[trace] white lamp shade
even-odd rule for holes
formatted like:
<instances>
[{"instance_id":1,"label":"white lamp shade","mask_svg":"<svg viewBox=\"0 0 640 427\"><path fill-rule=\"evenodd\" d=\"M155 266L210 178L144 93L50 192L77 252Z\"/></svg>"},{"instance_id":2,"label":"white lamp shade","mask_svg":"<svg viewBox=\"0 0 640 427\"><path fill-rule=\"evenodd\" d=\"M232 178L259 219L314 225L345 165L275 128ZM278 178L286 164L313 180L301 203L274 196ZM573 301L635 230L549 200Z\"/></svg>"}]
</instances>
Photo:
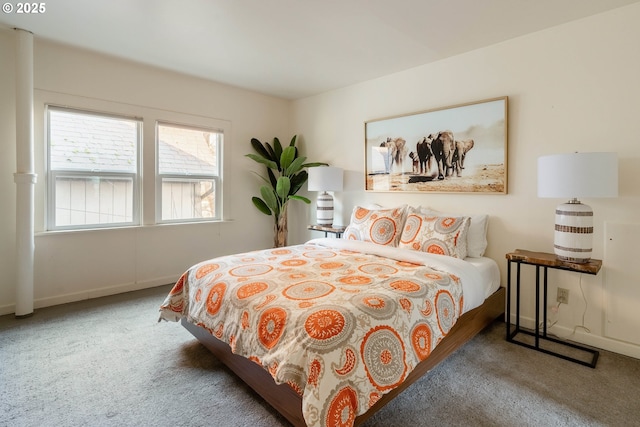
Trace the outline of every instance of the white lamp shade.
<instances>
[{"instance_id":1,"label":"white lamp shade","mask_svg":"<svg viewBox=\"0 0 640 427\"><path fill-rule=\"evenodd\" d=\"M328 166L322 166L318 167L313 167L308 169L308 191L341 191L343 187L343 171L341 168Z\"/></svg>"},{"instance_id":2,"label":"white lamp shade","mask_svg":"<svg viewBox=\"0 0 640 427\"><path fill-rule=\"evenodd\" d=\"M618 162L617 153L601 152L593 153L574 153L543 156L538 159L538 197L551 198L587 198L618 197Z\"/></svg>"}]
</instances>

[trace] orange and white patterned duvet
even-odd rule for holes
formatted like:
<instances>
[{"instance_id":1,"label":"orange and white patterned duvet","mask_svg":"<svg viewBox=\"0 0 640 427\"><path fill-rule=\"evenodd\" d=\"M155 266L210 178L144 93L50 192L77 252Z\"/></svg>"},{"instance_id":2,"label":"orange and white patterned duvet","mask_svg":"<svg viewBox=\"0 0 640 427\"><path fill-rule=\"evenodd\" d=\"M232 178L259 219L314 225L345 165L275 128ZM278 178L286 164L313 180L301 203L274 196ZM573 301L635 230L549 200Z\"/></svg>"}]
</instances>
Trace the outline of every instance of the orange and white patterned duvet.
<instances>
[{"instance_id":1,"label":"orange and white patterned duvet","mask_svg":"<svg viewBox=\"0 0 640 427\"><path fill-rule=\"evenodd\" d=\"M317 239L307 244L222 257L199 263L183 274L161 306L161 319L177 321L182 317L209 330L215 337L228 343L234 353L249 358L269 371L277 383L287 383L302 396L303 414L308 426L350 426L356 416L366 412L381 396L399 385L421 360L425 359L452 327L463 310L462 276L445 272L442 268L419 264L422 254L413 254L405 261L401 253L414 252L394 249L394 258L364 251L379 245L333 239ZM425 260L450 258L426 254Z\"/></svg>"}]
</instances>

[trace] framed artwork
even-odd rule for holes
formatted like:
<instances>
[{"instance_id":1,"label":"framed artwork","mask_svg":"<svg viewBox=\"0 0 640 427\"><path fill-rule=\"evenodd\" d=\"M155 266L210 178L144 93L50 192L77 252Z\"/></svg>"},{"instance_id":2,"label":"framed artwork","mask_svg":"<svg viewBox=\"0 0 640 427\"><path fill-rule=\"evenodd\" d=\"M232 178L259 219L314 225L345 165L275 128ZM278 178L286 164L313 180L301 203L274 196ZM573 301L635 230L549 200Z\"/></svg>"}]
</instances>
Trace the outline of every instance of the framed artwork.
<instances>
[{"instance_id":1,"label":"framed artwork","mask_svg":"<svg viewBox=\"0 0 640 427\"><path fill-rule=\"evenodd\" d=\"M501 194L507 194L507 124L508 96L365 122L365 191L386 191Z\"/></svg>"}]
</instances>

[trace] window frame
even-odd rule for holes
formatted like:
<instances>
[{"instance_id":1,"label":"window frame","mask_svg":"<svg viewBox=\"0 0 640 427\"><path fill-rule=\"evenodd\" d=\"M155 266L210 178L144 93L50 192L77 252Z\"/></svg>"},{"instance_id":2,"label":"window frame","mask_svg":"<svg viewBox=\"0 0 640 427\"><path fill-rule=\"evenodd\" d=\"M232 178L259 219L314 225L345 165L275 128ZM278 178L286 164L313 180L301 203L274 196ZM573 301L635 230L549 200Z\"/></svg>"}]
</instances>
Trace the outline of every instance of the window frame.
<instances>
[{"instance_id":1,"label":"window frame","mask_svg":"<svg viewBox=\"0 0 640 427\"><path fill-rule=\"evenodd\" d=\"M223 152L224 148L224 142L226 138L225 129L220 127L208 126L180 123L168 120L161 120L159 119L155 121L155 188L156 192L155 215L155 223L160 224L193 223L214 222L223 221L223 211L222 207L223 199L223 187L222 182L224 158ZM217 174L196 174L160 173L160 135L159 126L165 126L212 133L219 135L216 139L216 163ZM163 219L163 191L162 187L164 178L179 181L213 181L215 214L213 217L191 218Z\"/></svg>"},{"instance_id":2,"label":"window frame","mask_svg":"<svg viewBox=\"0 0 640 427\"><path fill-rule=\"evenodd\" d=\"M141 224L141 189L142 181L141 176L143 136L143 126L144 122L142 118L132 115L119 114L83 108L68 107L50 103L45 103L45 154L47 183L46 188L46 206L45 229L49 231L110 229L136 226ZM50 114L51 110L90 116L133 121L136 125L136 145L135 149L136 159L135 172L124 172L72 169L52 169L51 162L51 141ZM56 191L56 179L62 176L74 178L97 178L101 179L116 178L123 178L132 179L132 217L131 221L112 223L103 223L72 225L56 225L57 220L56 207L57 196Z\"/></svg>"}]
</instances>

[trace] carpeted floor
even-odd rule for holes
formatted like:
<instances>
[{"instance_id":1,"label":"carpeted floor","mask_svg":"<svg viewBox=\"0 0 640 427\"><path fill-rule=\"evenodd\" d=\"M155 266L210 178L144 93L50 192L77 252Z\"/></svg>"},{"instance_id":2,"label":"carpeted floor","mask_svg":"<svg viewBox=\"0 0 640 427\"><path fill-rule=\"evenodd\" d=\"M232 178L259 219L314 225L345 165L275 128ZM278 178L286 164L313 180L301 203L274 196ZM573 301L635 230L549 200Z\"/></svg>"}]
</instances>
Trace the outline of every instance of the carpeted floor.
<instances>
[{"instance_id":1,"label":"carpeted floor","mask_svg":"<svg viewBox=\"0 0 640 427\"><path fill-rule=\"evenodd\" d=\"M288 426L287 422L215 359L177 323L157 323L159 305L171 287L157 288L37 310L33 317L17 320L12 315L0 317L0 426ZM504 342L504 322L495 323L430 372L367 422L365 426L640 426L640 360L602 351L596 370Z\"/></svg>"}]
</instances>

